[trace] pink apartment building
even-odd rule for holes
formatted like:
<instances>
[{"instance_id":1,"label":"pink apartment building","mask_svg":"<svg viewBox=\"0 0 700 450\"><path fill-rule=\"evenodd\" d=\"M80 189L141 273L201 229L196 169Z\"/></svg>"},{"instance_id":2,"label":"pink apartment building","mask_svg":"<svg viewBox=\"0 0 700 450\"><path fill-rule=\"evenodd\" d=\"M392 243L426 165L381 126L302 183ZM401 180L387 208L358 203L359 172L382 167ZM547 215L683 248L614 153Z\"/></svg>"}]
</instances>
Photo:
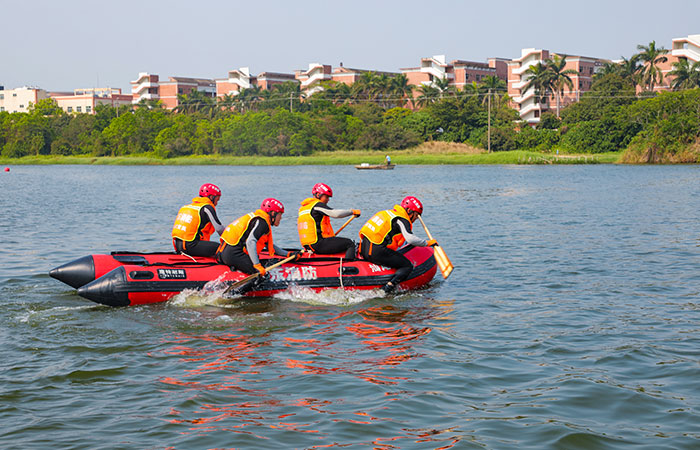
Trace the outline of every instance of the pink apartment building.
<instances>
[{"instance_id":1,"label":"pink apartment building","mask_svg":"<svg viewBox=\"0 0 700 450\"><path fill-rule=\"evenodd\" d=\"M567 89L560 98L560 108L579 100L581 93L590 90L594 74L609 60L559 53L551 53L547 50L529 48L522 49L520 58L512 60L508 63L508 94L511 99L513 107L518 110L522 119L529 124L533 125L539 122L541 114L546 111L556 111L556 100L554 95L543 98L541 102L536 101L534 89L524 90L530 78L526 72L528 68L556 55L566 58L565 70L572 69L577 73L570 75L573 85L573 89Z\"/></svg>"},{"instance_id":2,"label":"pink apartment building","mask_svg":"<svg viewBox=\"0 0 700 450\"><path fill-rule=\"evenodd\" d=\"M160 81L158 75L144 73L140 73L138 79L131 82L132 87L133 103L138 103L143 100L160 100L166 109L172 109L178 106L178 95L186 95L196 90L203 93L207 96L214 98L216 95L216 82L212 79L181 77L169 77L168 81Z\"/></svg>"},{"instance_id":3,"label":"pink apartment building","mask_svg":"<svg viewBox=\"0 0 700 450\"><path fill-rule=\"evenodd\" d=\"M308 66L308 70L295 70L295 79L300 82L300 89L310 95L323 89L317 84L322 81L332 80L331 65L323 65L319 63L310 63Z\"/></svg>"},{"instance_id":4,"label":"pink apartment building","mask_svg":"<svg viewBox=\"0 0 700 450\"><path fill-rule=\"evenodd\" d=\"M691 65L700 60L700 35L691 35L681 38L676 38L672 40L672 46L670 52L665 55L668 61L658 64L663 76L662 82L654 87L654 92L671 90L673 78L670 73L673 69L673 65L683 59L687 60ZM643 86L638 86L638 91L642 90Z\"/></svg>"},{"instance_id":5,"label":"pink apartment building","mask_svg":"<svg viewBox=\"0 0 700 450\"><path fill-rule=\"evenodd\" d=\"M224 79L216 79L216 92L217 97L222 97L226 95L238 95L242 89L249 89L257 86L264 90L268 90L277 85L287 82L298 82L293 74L270 72L263 72L256 76L251 75L249 67L243 67L236 70L229 71L228 78Z\"/></svg>"}]
</instances>

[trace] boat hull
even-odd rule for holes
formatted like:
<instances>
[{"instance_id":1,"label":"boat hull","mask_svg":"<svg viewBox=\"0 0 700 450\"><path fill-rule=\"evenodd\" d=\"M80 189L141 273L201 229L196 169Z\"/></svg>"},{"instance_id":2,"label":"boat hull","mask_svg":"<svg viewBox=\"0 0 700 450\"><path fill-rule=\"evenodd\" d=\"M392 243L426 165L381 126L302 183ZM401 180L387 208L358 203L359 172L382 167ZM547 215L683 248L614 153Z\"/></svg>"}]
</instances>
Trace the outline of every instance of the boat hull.
<instances>
[{"instance_id":1,"label":"boat hull","mask_svg":"<svg viewBox=\"0 0 700 450\"><path fill-rule=\"evenodd\" d=\"M178 261L174 263L121 264L100 277L78 288L78 295L101 304L112 306L128 306L164 302L186 289L201 289L210 281L217 280L219 288L240 280L248 275L232 270L227 266L208 262L188 263ZM328 289L366 290L380 288L392 278L395 269L380 266L363 260L347 261L332 255L313 255L295 262L287 263L269 271L269 275L244 294L251 297L267 297L283 291L293 285L317 291ZM406 290L419 288L429 283L435 275L437 268L432 247L407 247L401 251L415 266L409 277L399 287ZM280 259L266 258L265 263L270 265Z\"/></svg>"}]
</instances>

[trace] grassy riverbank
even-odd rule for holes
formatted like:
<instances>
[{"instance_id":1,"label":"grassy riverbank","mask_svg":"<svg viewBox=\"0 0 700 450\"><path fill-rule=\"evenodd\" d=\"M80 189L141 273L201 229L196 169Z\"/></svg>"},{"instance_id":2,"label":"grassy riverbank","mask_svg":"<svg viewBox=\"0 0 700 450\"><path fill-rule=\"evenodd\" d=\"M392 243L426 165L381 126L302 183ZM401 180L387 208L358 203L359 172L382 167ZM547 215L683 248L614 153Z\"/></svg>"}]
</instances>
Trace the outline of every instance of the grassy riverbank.
<instances>
[{"instance_id":1,"label":"grassy riverbank","mask_svg":"<svg viewBox=\"0 0 700 450\"><path fill-rule=\"evenodd\" d=\"M333 165L352 165L364 163L383 164L386 153L390 155L393 163L400 165L482 164L580 164L617 163L621 153L589 154L584 155L566 154L555 154L525 151L516 151L487 153L481 150L461 144L432 142L423 144L415 148L397 151L380 152L376 151L350 151L320 152L306 156L269 157L265 156L227 156L205 155L170 158L159 158L153 155L125 156L110 157L41 155L18 158L0 158L0 165L96 164L101 165L250 165L254 166Z\"/></svg>"}]
</instances>

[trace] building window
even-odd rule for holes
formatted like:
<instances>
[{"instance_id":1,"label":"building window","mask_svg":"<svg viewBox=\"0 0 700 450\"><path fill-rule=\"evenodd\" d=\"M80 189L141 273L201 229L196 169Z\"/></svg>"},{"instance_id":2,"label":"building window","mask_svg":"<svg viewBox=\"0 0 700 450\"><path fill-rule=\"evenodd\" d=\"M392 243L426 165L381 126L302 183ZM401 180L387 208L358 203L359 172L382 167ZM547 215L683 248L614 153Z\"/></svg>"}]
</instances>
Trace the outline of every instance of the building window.
<instances>
[{"instance_id":1,"label":"building window","mask_svg":"<svg viewBox=\"0 0 700 450\"><path fill-rule=\"evenodd\" d=\"M77 106L76 109L77 112L82 112L82 108L81 106Z\"/></svg>"},{"instance_id":2,"label":"building window","mask_svg":"<svg viewBox=\"0 0 700 450\"><path fill-rule=\"evenodd\" d=\"M69 113L73 111L73 110L72 106L68 106L67 108L67 112L69 112Z\"/></svg>"},{"instance_id":3,"label":"building window","mask_svg":"<svg viewBox=\"0 0 700 450\"><path fill-rule=\"evenodd\" d=\"M540 110L535 110L534 113L535 118L539 118L540 116Z\"/></svg>"},{"instance_id":4,"label":"building window","mask_svg":"<svg viewBox=\"0 0 700 450\"><path fill-rule=\"evenodd\" d=\"M23 109L24 107L23 103L22 105L21 103L19 106L20 109Z\"/></svg>"},{"instance_id":5,"label":"building window","mask_svg":"<svg viewBox=\"0 0 700 450\"><path fill-rule=\"evenodd\" d=\"M86 112L89 113L91 112L91 106L86 106Z\"/></svg>"},{"instance_id":6,"label":"building window","mask_svg":"<svg viewBox=\"0 0 700 450\"><path fill-rule=\"evenodd\" d=\"M15 93L13 93L13 97L17 97L17 94Z\"/></svg>"},{"instance_id":7,"label":"building window","mask_svg":"<svg viewBox=\"0 0 700 450\"><path fill-rule=\"evenodd\" d=\"M183 89L179 88L178 89L178 94L183 94Z\"/></svg>"},{"instance_id":8,"label":"building window","mask_svg":"<svg viewBox=\"0 0 700 450\"><path fill-rule=\"evenodd\" d=\"M1 112L5 111L5 107L0 107L0 112Z\"/></svg>"},{"instance_id":9,"label":"building window","mask_svg":"<svg viewBox=\"0 0 700 450\"><path fill-rule=\"evenodd\" d=\"M3 99L4 99L4 94L0 94L0 100Z\"/></svg>"}]
</instances>

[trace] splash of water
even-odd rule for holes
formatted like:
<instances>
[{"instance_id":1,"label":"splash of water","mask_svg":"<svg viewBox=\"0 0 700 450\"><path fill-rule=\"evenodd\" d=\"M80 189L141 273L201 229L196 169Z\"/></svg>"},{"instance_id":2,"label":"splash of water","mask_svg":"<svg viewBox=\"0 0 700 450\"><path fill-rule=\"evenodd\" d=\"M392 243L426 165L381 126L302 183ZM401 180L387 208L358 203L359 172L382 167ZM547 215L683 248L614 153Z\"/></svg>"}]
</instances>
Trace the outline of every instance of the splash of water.
<instances>
[{"instance_id":1,"label":"splash of water","mask_svg":"<svg viewBox=\"0 0 700 450\"><path fill-rule=\"evenodd\" d=\"M317 292L311 289L297 286L290 286L290 288L273 296L280 299L318 305L330 305L345 306L357 304L370 299L382 297L386 295L382 289L360 290L327 289Z\"/></svg>"},{"instance_id":2,"label":"splash of water","mask_svg":"<svg viewBox=\"0 0 700 450\"><path fill-rule=\"evenodd\" d=\"M170 306L183 307L214 306L224 307L230 306L236 298L241 298L241 296L233 296L225 294L228 284L221 281L225 274L221 274L218 278L207 283L201 290L195 289L186 289L179 293L169 300Z\"/></svg>"}]
</instances>

